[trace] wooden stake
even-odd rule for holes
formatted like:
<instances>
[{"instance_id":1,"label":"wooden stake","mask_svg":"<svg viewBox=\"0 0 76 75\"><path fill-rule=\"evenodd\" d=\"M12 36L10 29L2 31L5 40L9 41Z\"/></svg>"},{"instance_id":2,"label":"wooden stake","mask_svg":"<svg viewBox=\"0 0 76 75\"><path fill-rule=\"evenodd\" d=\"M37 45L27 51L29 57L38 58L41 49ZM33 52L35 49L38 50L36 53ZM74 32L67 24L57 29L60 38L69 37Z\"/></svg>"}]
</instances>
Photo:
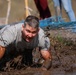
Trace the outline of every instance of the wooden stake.
<instances>
[{"instance_id":1,"label":"wooden stake","mask_svg":"<svg viewBox=\"0 0 76 75\"><path fill-rule=\"evenodd\" d=\"M28 0L25 0L25 8L29 8L28 7ZM28 9L26 9L25 12L26 18L29 14L29 13Z\"/></svg>"},{"instance_id":2,"label":"wooden stake","mask_svg":"<svg viewBox=\"0 0 76 75\"><path fill-rule=\"evenodd\" d=\"M6 18L5 24L8 24L8 19L10 14L11 4L11 0L6 0L8 1L8 5Z\"/></svg>"}]
</instances>

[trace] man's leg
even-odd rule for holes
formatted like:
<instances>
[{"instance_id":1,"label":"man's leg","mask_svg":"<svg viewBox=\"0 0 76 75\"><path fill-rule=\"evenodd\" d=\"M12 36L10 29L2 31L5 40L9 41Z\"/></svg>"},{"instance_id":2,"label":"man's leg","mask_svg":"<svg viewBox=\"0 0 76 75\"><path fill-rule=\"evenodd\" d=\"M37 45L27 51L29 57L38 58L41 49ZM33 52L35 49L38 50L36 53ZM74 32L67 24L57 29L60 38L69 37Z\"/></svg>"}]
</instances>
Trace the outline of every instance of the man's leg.
<instances>
[{"instance_id":1,"label":"man's leg","mask_svg":"<svg viewBox=\"0 0 76 75\"><path fill-rule=\"evenodd\" d=\"M59 21L62 16L62 5L61 7L62 3L61 5L61 0L53 0L54 5L55 9L56 19L56 21Z\"/></svg>"}]
</instances>

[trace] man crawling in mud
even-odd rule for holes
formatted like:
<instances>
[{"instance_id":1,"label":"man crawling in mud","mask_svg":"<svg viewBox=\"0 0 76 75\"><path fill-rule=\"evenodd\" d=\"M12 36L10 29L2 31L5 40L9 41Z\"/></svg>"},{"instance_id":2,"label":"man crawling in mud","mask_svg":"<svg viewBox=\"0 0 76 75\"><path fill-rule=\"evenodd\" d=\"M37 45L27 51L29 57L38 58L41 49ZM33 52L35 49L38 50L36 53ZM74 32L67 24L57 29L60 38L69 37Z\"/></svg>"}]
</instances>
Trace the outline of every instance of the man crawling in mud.
<instances>
[{"instance_id":1,"label":"man crawling in mud","mask_svg":"<svg viewBox=\"0 0 76 75\"><path fill-rule=\"evenodd\" d=\"M22 61L26 64L29 65L27 64L31 65L33 63L32 56L33 58L32 53L33 49L37 48L38 46L39 48L39 49L41 56L42 57L44 61L41 67L42 70L46 70L50 69L52 60L52 57L50 51L50 42L49 38L45 35L43 30L39 27L39 19L36 17L31 15L29 16L25 19L24 23L19 23L11 25L8 25L6 26L0 30L0 61L3 61L1 60L5 57L9 57L8 61L10 58L10 56L18 55L19 54L23 55L23 57ZM10 46L16 47L12 50L12 48ZM0 67L1 65L1 64L0 62Z\"/></svg>"}]
</instances>

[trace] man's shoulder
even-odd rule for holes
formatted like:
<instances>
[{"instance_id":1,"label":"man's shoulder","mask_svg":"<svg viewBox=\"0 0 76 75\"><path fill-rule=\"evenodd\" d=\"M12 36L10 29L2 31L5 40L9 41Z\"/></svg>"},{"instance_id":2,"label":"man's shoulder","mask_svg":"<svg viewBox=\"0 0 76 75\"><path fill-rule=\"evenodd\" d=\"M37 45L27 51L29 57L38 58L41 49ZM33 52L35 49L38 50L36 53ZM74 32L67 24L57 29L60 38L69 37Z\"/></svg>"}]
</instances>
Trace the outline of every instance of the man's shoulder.
<instances>
[{"instance_id":1,"label":"man's shoulder","mask_svg":"<svg viewBox=\"0 0 76 75\"><path fill-rule=\"evenodd\" d=\"M24 24L22 23L18 23L14 24L10 25L11 26L20 27Z\"/></svg>"},{"instance_id":2,"label":"man's shoulder","mask_svg":"<svg viewBox=\"0 0 76 75\"><path fill-rule=\"evenodd\" d=\"M44 31L42 28L40 28L39 33L39 35L44 35L45 32Z\"/></svg>"},{"instance_id":3,"label":"man's shoulder","mask_svg":"<svg viewBox=\"0 0 76 75\"><path fill-rule=\"evenodd\" d=\"M39 41L40 41L45 37L45 33L43 29L40 28L38 35L39 37Z\"/></svg>"},{"instance_id":4,"label":"man's shoulder","mask_svg":"<svg viewBox=\"0 0 76 75\"><path fill-rule=\"evenodd\" d=\"M9 29L12 29L15 30L13 29L17 30L21 29L21 28L23 24L24 23L13 23L15 24L10 24L9 28L10 27Z\"/></svg>"}]
</instances>

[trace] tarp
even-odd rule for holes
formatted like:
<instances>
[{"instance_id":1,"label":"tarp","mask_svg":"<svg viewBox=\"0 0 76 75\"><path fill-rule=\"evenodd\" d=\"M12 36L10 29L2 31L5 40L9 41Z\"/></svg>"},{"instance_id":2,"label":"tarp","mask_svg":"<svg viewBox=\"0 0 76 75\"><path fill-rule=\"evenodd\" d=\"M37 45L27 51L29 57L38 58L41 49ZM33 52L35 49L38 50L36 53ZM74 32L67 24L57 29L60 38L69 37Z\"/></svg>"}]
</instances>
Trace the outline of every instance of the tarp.
<instances>
[{"instance_id":1,"label":"tarp","mask_svg":"<svg viewBox=\"0 0 76 75\"><path fill-rule=\"evenodd\" d=\"M49 29L52 29L64 27L66 29L71 29L73 33L74 31L76 34L76 21L70 22L64 22L66 21L60 22L56 22L53 17L49 17L51 18L47 18L39 21L40 23L40 27L44 29L45 28L49 27ZM2 25L1 24L0 29L4 27L5 26L7 25ZM23 23L25 21L23 20L19 22L18 23ZM12 24L9 25L15 24L17 23L12 23Z\"/></svg>"}]
</instances>

